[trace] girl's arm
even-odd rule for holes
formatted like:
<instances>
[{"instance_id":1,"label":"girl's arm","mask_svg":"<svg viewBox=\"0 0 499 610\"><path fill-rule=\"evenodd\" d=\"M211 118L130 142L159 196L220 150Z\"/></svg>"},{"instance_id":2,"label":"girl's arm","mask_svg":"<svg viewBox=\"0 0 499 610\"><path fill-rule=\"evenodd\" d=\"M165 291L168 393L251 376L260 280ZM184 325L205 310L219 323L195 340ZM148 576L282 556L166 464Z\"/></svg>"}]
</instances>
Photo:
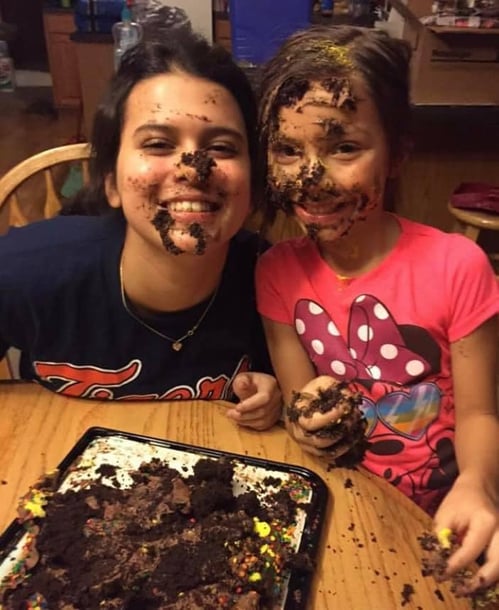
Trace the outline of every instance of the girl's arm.
<instances>
[{"instance_id":1,"label":"girl's arm","mask_svg":"<svg viewBox=\"0 0 499 610\"><path fill-rule=\"evenodd\" d=\"M293 327L286 324L275 322L267 318L263 318L263 323L272 365L280 386L285 405L290 403L293 391L300 391L303 386L316 377L316 372Z\"/></svg>"},{"instance_id":2,"label":"girl's arm","mask_svg":"<svg viewBox=\"0 0 499 610\"><path fill-rule=\"evenodd\" d=\"M294 391L299 392L306 386L311 387L310 381L315 380L324 382L325 377L317 378L317 374L293 327L286 324L275 322L267 318L262 318L272 364L283 395L284 404L289 405ZM291 423L285 415L286 428L291 435L301 446L303 450L318 456L328 455L321 450L331 445L331 439L316 437L310 433L326 425L339 416L333 410L331 414L315 415L303 426L298 423Z\"/></svg>"},{"instance_id":3,"label":"girl's arm","mask_svg":"<svg viewBox=\"0 0 499 610\"><path fill-rule=\"evenodd\" d=\"M456 416L455 448L459 471L459 475L451 490L442 503L435 517L436 529L448 527L463 537L462 547L449 559L449 571L453 572L471 563L482 551L486 549L486 562L480 570L474 584L478 585L480 577L485 579L484 585L499 579L499 423L497 403L497 348L499 335L496 315L469 335L451 345L452 369Z\"/></svg>"}]
</instances>

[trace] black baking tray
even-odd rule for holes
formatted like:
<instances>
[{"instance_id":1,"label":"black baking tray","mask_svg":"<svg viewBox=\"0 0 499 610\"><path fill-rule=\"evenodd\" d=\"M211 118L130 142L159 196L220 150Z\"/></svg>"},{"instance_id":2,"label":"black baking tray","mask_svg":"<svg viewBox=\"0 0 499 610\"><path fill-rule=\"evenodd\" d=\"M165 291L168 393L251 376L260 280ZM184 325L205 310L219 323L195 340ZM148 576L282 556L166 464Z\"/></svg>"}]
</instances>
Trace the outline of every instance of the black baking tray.
<instances>
[{"instance_id":1,"label":"black baking tray","mask_svg":"<svg viewBox=\"0 0 499 610\"><path fill-rule=\"evenodd\" d=\"M263 469L270 472L298 476L307 483L310 489L311 496L308 502L302 530L297 551L307 553L314 563L317 559L318 549L324 524L328 498L328 489L323 480L314 472L305 468L280 462L186 444L148 436L125 432L111 428L93 427L88 429L64 458L58 466L60 486L72 465L79 459L95 440L114 437L192 455L198 458L229 459L240 465ZM307 573L291 571L286 596L283 602L282 610L305 610L314 573ZM4 560L12 551L25 533L25 528L15 519L0 536L0 567ZM300 591L300 596L294 596L292 591Z\"/></svg>"}]
</instances>

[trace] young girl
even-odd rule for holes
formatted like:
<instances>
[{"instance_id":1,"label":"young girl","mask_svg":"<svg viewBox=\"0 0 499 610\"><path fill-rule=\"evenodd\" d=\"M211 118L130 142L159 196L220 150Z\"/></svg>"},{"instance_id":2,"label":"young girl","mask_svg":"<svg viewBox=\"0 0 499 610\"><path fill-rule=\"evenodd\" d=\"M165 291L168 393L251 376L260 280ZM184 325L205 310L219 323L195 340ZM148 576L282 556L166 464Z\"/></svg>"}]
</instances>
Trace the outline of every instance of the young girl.
<instances>
[{"instance_id":1,"label":"young girl","mask_svg":"<svg viewBox=\"0 0 499 610\"><path fill-rule=\"evenodd\" d=\"M96 114L92 146L91 183L78 199L94 211L105 208L107 213L100 216L63 216L10 231L0 242L0 358L11 345L22 351L22 373L54 391L77 397L126 400L173 399L241 399L228 413L238 423L260 429L271 426L280 415L280 394L273 376L249 370L271 371L254 297L254 267L259 246L257 237L240 231L251 205L251 156L255 151L256 106L249 82L225 50L212 47L192 33L182 31L164 42L144 42L125 55L105 101Z\"/></svg>"},{"instance_id":2,"label":"young girl","mask_svg":"<svg viewBox=\"0 0 499 610\"><path fill-rule=\"evenodd\" d=\"M315 394L334 379L347 382L352 390L361 393L369 446L363 465L388 480L424 508L435 516L436 528L449 527L463 537L462 547L449 562L450 572L465 566L487 548L487 558L473 585L491 583L499 577L498 480L498 424L495 381L499 295L496 279L484 253L471 240L416 223L386 211L387 188L407 153L410 109L408 85L409 49L403 41L392 39L382 32L346 27L315 27L292 36L269 63L263 77L260 124L262 150L267 152L268 219L280 208L297 219L307 236L279 243L264 254L257 265L257 302L264 321L272 362L287 404L296 390ZM334 411L286 423L290 432L306 451L326 456L329 441L316 432L339 417Z\"/></svg>"}]
</instances>

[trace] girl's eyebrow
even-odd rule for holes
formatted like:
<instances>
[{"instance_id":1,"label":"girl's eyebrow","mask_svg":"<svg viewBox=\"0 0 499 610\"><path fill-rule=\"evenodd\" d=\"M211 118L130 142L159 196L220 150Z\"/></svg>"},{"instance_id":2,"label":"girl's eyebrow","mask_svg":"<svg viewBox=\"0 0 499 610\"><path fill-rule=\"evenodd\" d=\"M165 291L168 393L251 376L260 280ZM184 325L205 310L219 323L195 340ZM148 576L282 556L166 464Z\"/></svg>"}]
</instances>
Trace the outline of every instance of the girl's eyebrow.
<instances>
[{"instance_id":1,"label":"girl's eyebrow","mask_svg":"<svg viewBox=\"0 0 499 610\"><path fill-rule=\"evenodd\" d=\"M272 140L272 144L277 144L281 145L284 144L295 145L299 145L299 140L282 134L276 133Z\"/></svg>"},{"instance_id":2,"label":"girl's eyebrow","mask_svg":"<svg viewBox=\"0 0 499 610\"><path fill-rule=\"evenodd\" d=\"M203 139L208 139L221 136L228 136L235 139L241 143L245 141L245 135L240 130L228 126L216 125L208 125L202 129L202 135ZM138 135L145 133L158 132L166 136L177 136L182 130L174 125L162 123L147 123L140 126L134 131L134 135Z\"/></svg>"}]
</instances>

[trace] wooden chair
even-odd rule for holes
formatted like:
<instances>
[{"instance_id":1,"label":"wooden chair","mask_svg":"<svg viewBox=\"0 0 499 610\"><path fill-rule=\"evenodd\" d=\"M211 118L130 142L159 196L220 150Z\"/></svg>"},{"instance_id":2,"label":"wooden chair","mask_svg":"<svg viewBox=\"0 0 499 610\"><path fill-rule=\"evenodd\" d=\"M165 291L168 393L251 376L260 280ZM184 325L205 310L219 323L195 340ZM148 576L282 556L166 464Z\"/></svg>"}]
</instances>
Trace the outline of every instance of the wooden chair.
<instances>
[{"instance_id":1,"label":"wooden chair","mask_svg":"<svg viewBox=\"0 0 499 610\"><path fill-rule=\"evenodd\" d=\"M454 207L451 202L448 202L448 209L454 219L455 223L454 230L463 234L478 243L482 231L493 232L497 232L497 238L488 241L492 244L492 248L484 247L497 274L499 274L499 214L480 211L468 210Z\"/></svg>"},{"instance_id":2,"label":"wooden chair","mask_svg":"<svg viewBox=\"0 0 499 610\"><path fill-rule=\"evenodd\" d=\"M68 169L68 163L80 162L83 182L88 181L88 162L90 155L90 147L86 142L61 146L38 153L19 163L0 178L0 211L2 215L4 228L11 226L23 226L34 220L55 216L61 208L63 197L59 194L56 184L56 173L59 178L66 176L66 171L61 176L60 168ZM45 188L40 199L40 188L29 189L29 199L37 201L39 208L33 213L32 204L30 215L26 212L19 196L19 191L28 180L43 172ZM0 378L13 378L17 377L19 354L18 350L12 349L4 359L0 361Z\"/></svg>"},{"instance_id":3,"label":"wooden chair","mask_svg":"<svg viewBox=\"0 0 499 610\"><path fill-rule=\"evenodd\" d=\"M5 174L0 180L0 211L8 209L8 226L23 226L32 220L23 209L18 193L19 189L32 177L42 172L45 180L45 189L44 198L37 215L39 219L52 217L58 213L62 204L62 196L58 194L55 182L55 171L64 163L81 162L83 182L88 181L88 160L90 156L90 146L86 143L76 143L53 148L36 154L21 162Z\"/></svg>"}]
</instances>

